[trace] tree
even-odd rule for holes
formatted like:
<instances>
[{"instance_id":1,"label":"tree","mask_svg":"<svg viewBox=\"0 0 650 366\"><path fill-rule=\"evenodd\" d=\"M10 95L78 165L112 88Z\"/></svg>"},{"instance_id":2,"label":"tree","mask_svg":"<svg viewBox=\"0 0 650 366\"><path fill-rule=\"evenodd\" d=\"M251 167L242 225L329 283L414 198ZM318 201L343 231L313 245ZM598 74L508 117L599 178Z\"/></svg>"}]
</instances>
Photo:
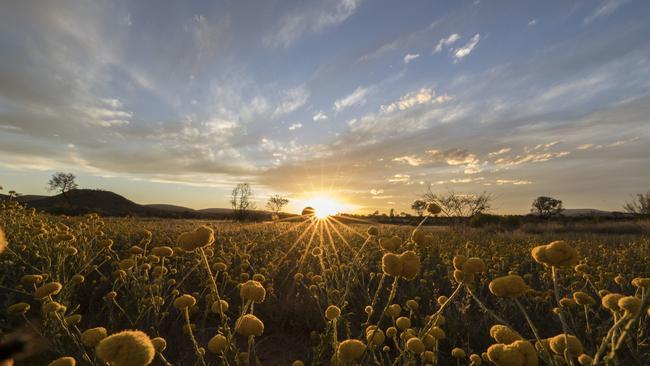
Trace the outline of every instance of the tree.
<instances>
[{"instance_id":1,"label":"tree","mask_svg":"<svg viewBox=\"0 0 650 366\"><path fill-rule=\"evenodd\" d=\"M78 185L74 182L76 178L74 174L70 173L56 172L52 177L48 183L49 187L48 188L49 191L58 191L65 196L65 192L66 193L71 190L77 189Z\"/></svg>"},{"instance_id":2,"label":"tree","mask_svg":"<svg viewBox=\"0 0 650 366\"><path fill-rule=\"evenodd\" d=\"M540 196L535 199L532 204L531 212L537 212L540 216L545 217L549 217L555 215L559 215L563 210L562 201L551 197L544 196Z\"/></svg>"},{"instance_id":3,"label":"tree","mask_svg":"<svg viewBox=\"0 0 650 366\"><path fill-rule=\"evenodd\" d=\"M255 203L251 201L253 194L252 189L248 183L240 183L232 190L230 203L235 214L238 219L243 219L248 215L248 211L255 208Z\"/></svg>"},{"instance_id":4,"label":"tree","mask_svg":"<svg viewBox=\"0 0 650 366\"><path fill-rule=\"evenodd\" d=\"M646 215L650 215L650 190L644 194L642 193L638 193L632 196L632 200L626 203L623 207L626 212L635 214Z\"/></svg>"},{"instance_id":5,"label":"tree","mask_svg":"<svg viewBox=\"0 0 650 366\"><path fill-rule=\"evenodd\" d=\"M272 196L271 196L266 204L266 207L271 211L276 214L277 214L281 211L283 207L287 205L289 201L288 199L282 196L276 194Z\"/></svg>"},{"instance_id":6,"label":"tree","mask_svg":"<svg viewBox=\"0 0 650 366\"><path fill-rule=\"evenodd\" d=\"M434 203L439 206L443 215L446 216L470 217L482 213L488 212L491 208L491 204L493 200L493 196L489 193L485 191L481 193L459 193L449 190L445 193L438 194L433 192L429 184L427 192L422 195L422 199L427 203Z\"/></svg>"},{"instance_id":7,"label":"tree","mask_svg":"<svg viewBox=\"0 0 650 366\"><path fill-rule=\"evenodd\" d=\"M417 212L418 216L422 216L427 207L427 202L426 202L422 200L416 200L412 203L411 208L411 209Z\"/></svg>"}]
</instances>

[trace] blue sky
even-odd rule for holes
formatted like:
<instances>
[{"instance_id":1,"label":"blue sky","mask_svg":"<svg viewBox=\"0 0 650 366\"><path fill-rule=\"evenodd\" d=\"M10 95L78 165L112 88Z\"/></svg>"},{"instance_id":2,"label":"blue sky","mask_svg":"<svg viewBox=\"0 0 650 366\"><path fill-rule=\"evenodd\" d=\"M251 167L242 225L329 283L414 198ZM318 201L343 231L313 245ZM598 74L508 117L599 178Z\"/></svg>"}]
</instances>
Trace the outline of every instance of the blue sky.
<instances>
[{"instance_id":1,"label":"blue sky","mask_svg":"<svg viewBox=\"0 0 650 366\"><path fill-rule=\"evenodd\" d=\"M56 171L76 172L81 187L111 189L139 203L173 203L196 208L226 206L229 190L238 182L251 182L261 207L268 194L288 194L296 209L314 191L326 191L362 211L405 210L430 183L434 191L493 192L497 213L525 213L536 195L549 195L562 199L567 207L590 207L618 210L631 193L650 190L650 2L639 0L559 1L393 1L331 0L327 1L58 1L2 2L0 10L0 186L26 193L42 194L49 175Z\"/></svg>"}]
</instances>

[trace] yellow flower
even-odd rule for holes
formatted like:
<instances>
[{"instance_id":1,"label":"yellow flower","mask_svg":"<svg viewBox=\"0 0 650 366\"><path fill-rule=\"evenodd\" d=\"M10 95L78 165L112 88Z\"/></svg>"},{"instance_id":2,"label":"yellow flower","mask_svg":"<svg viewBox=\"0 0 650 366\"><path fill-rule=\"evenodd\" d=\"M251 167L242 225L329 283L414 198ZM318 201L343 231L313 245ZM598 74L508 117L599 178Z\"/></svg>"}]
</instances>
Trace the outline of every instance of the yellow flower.
<instances>
[{"instance_id":1,"label":"yellow flower","mask_svg":"<svg viewBox=\"0 0 650 366\"><path fill-rule=\"evenodd\" d=\"M583 348L581 343L579 339L573 335L567 334L560 334L548 339L550 349L555 353L559 355L564 355L565 350L568 348L569 353L574 356L577 356L583 353Z\"/></svg>"},{"instance_id":2,"label":"yellow flower","mask_svg":"<svg viewBox=\"0 0 650 366\"><path fill-rule=\"evenodd\" d=\"M51 283L47 283L36 289L34 294L37 299L41 299L50 296L58 294L61 290L62 289L62 285L58 282L49 282Z\"/></svg>"},{"instance_id":3,"label":"yellow flower","mask_svg":"<svg viewBox=\"0 0 650 366\"><path fill-rule=\"evenodd\" d=\"M9 315L13 315L24 314L30 309L30 305L27 303L23 302L19 302L10 306L7 308L7 312Z\"/></svg>"},{"instance_id":4,"label":"yellow flower","mask_svg":"<svg viewBox=\"0 0 650 366\"><path fill-rule=\"evenodd\" d=\"M236 321L235 328L236 333L247 337L252 335L255 336L261 336L264 330L264 325L262 321L252 314L246 314L241 317Z\"/></svg>"},{"instance_id":5,"label":"yellow flower","mask_svg":"<svg viewBox=\"0 0 650 366\"><path fill-rule=\"evenodd\" d=\"M571 267L578 263L578 253L576 249L562 241L554 241L547 245L543 245L533 248L532 255L535 261L546 265L558 267Z\"/></svg>"},{"instance_id":6,"label":"yellow flower","mask_svg":"<svg viewBox=\"0 0 650 366\"><path fill-rule=\"evenodd\" d=\"M209 340L207 347L210 352L217 354L221 353L226 349L227 345L227 341L226 337L220 334L217 334Z\"/></svg>"},{"instance_id":7,"label":"yellow flower","mask_svg":"<svg viewBox=\"0 0 650 366\"><path fill-rule=\"evenodd\" d=\"M99 358L113 366L145 366L151 363L155 355L155 349L150 339L144 332L135 330L126 330L107 337L100 341L96 348L96 354Z\"/></svg>"},{"instance_id":8,"label":"yellow flower","mask_svg":"<svg viewBox=\"0 0 650 366\"><path fill-rule=\"evenodd\" d=\"M207 246L213 243L215 239L214 236L214 230L207 226L200 226L191 232L187 232L182 234L178 237L177 241L180 247L184 250L189 252L193 251L198 248Z\"/></svg>"},{"instance_id":9,"label":"yellow flower","mask_svg":"<svg viewBox=\"0 0 650 366\"><path fill-rule=\"evenodd\" d=\"M339 360L345 363L351 361L357 361L361 358L364 353L366 349L366 345L362 342L356 339L349 339L341 342L339 345L336 353Z\"/></svg>"},{"instance_id":10,"label":"yellow flower","mask_svg":"<svg viewBox=\"0 0 650 366\"><path fill-rule=\"evenodd\" d=\"M184 295L178 297L174 300L173 305L173 306L179 310L182 310L195 305L196 304L196 300L193 296L188 294L184 294Z\"/></svg>"},{"instance_id":11,"label":"yellow flower","mask_svg":"<svg viewBox=\"0 0 650 366\"><path fill-rule=\"evenodd\" d=\"M500 343L506 344L510 344L516 341L524 339L519 333L504 325L497 324L491 327L490 332L490 336Z\"/></svg>"},{"instance_id":12,"label":"yellow flower","mask_svg":"<svg viewBox=\"0 0 650 366\"><path fill-rule=\"evenodd\" d=\"M618 307L624 310L627 316L633 316L638 315L641 309L642 301L638 298L634 296L626 296L619 299L618 303Z\"/></svg>"},{"instance_id":13,"label":"yellow flower","mask_svg":"<svg viewBox=\"0 0 650 366\"><path fill-rule=\"evenodd\" d=\"M464 350L460 348L457 347L452 349L451 354L453 358L465 358L466 356L466 354Z\"/></svg>"},{"instance_id":14,"label":"yellow flower","mask_svg":"<svg viewBox=\"0 0 650 366\"><path fill-rule=\"evenodd\" d=\"M98 345L100 341L107 337L108 334L106 329L103 327L95 327L97 328L86 329L81 335L81 341L85 346L90 347L94 347Z\"/></svg>"},{"instance_id":15,"label":"yellow flower","mask_svg":"<svg viewBox=\"0 0 650 366\"><path fill-rule=\"evenodd\" d=\"M335 305L329 305L325 312L325 317L330 321L334 320L340 316L341 311L339 307Z\"/></svg>"},{"instance_id":16,"label":"yellow flower","mask_svg":"<svg viewBox=\"0 0 650 366\"><path fill-rule=\"evenodd\" d=\"M420 354L425 351L425 347L424 343L420 339L416 337L411 337L406 343L406 348L410 351L417 354Z\"/></svg>"},{"instance_id":17,"label":"yellow flower","mask_svg":"<svg viewBox=\"0 0 650 366\"><path fill-rule=\"evenodd\" d=\"M243 301L252 301L255 303L262 303L264 300L266 295L266 291L260 282L253 280L249 280L241 285L240 291L240 295Z\"/></svg>"},{"instance_id":18,"label":"yellow flower","mask_svg":"<svg viewBox=\"0 0 650 366\"><path fill-rule=\"evenodd\" d=\"M585 306L590 306L595 304L596 303L593 297L592 297L586 293L581 291L580 291L573 293L573 298L577 304Z\"/></svg>"},{"instance_id":19,"label":"yellow flower","mask_svg":"<svg viewBox=\"0 0 650 366\"><path fill-rule=\"evenodd\" d=\"M156 337L152 339L151 340L155 350L160 353L164 351L166 349L167 345L167 343L165 339L161 337Z\"/></svg>"},{"instance_id":20,"label":"yellow flower","mask_svg":"<svg viewBox=\"0 0 650 366\"><path fill-rule=\"evenodd\" d=\"M492 280L489 285L489 290L495 295L499 297L504 297L515 298L523 295L527 288L527 286L524 281L523 278L517 275L509 275L507 276L499 277Z\"/></svg>"}]
</instances>

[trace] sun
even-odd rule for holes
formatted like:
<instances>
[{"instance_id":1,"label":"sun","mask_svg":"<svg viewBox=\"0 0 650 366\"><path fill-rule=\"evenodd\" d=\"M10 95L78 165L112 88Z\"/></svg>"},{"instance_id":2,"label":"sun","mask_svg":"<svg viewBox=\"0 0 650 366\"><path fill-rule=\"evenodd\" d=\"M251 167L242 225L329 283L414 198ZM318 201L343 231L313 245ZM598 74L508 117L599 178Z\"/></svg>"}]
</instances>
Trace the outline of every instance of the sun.
<instances>
[{"instance_id":1,"label":"sun","mask_svg":"<svg viewBox=\"0 0 650 366\"><path fill-rule=\"evenodd\" d=\"M313 208L313 215L319 219L323 219L329 216L335 215L339 213L343 210L343 205L335 199L328 197L322 196L318 196L310 199L306 201L307 206Z\"/></svg>"}]
</instances>

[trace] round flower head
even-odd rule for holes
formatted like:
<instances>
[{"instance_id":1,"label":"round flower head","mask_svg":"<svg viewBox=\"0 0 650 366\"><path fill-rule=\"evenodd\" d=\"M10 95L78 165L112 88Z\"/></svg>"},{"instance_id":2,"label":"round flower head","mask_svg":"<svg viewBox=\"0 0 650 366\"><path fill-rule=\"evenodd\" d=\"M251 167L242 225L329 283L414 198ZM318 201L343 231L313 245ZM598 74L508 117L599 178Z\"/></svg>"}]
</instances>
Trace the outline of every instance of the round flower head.
<instances>
[{"instance_id":1,"label":"round flower head","mask_svg":"<svg viewBox=\"0 0 650 366\"><path fill-rule=\"evenodd\" d=\"M61 290L62 289L62 285L58 282L49 282L51 283L47 283L36 289L34 294L37 299L41 299L50 296L58 294Z\"/></svg>"},{"instance_id":2,"label":"round flower head","mask_svg":"<svg viewBox=\"0 0 650 366\"><path fill-rule=\"evenodd\" d=\"M618 303L618 307L623 310L624 310L626 315L630 316L634 316L640 313L642 304L642 300L634 296L626 296L619 299Z\"/></svg>"},{"instance_id":3,"label":"round flower head","mask_svg":"<svg viewBox=\"0 0 650 366\"><path fill-rule=\"evenodd\" d=\"M533 248L532 255L535 261L549 266L562 267L571 267L578 263L578 253L574 248L562 241L555 241L547 245L543 245Z\"/></svg>"},{"instance_id":4,"label":"round flower head","mask_svg":"<svg viewBox=\"0 0 650 366\"><path fill-rule=\"evenodd\" d=\"M252 301L256 303L262 303L264 300L266 295L266 291L260 282L253 280L249 280L241 285L240 290L240 294L241 298L245 301Z\"/></svg>"},{"instance_id":5,"label":"round flower head","mask_svg":"<svg viewBox=\"0 0 650 366\"><path fill-rule=\"evenodd\" d=\"M497 324L491 327L490 332L490 336L500 343L506 344L510 344L516 341L524 339L519 333L504 325Z\"/></svg>"},{"instance_id":6,"label":"round flower head","mask_svg":"<svg viewBox=\"0 0 650 366\"><path fill-rule=\"evenodd\" d=\"M377 227L373 226L372 226L368 228L367 233L367 234L371 236L375 236L379 235L379 231Z\"/></svg>"},{"instance_id":7,"label":"round flower head","mask_svg":"<svg viewBox=\"0 0 650 366\"><path fill-rule=\"evenodd\" d=\"M103 327L95 327L97 328L86 329L81 335L81 341L85 346L90 347L95 347L102 340L107 337L108 334L106 329Z\"/></svg>"},{"instance_id":8,"label":"round flower head","mask_svg":"<svg viewBox=\"0 0 650 366\"><path fill-rule=\"evenodd\" d=\"M153 254L159 257L171 257L173 254L173 250L171 247L167 246L161 246L159 247L154 247L152 250L152 254Z\"/></svg>"},{"instance_id":9,"label":"round flower head","mask_svg":"<svg viewBox=\"0 0 650 366\"><path fill-rule=\"evenodd\" d=\"M8 307L6 312L10 315L14 315L25 314L30 309L30 305L27 303L23 302L19 302Z\"/></svg>"},{"instance_id":10,"label":"round flower head","mask_svg":"<svg viewBox=\"0 0 650 366\"><path fill-rule=\"evenodd\" d=\"M392 236L394 237L386 238L380 238L379 240L379 244L381 248L388 251L393 252L399 249L402 244L402 242L401 238L397 236Z\"/></svg>"},{"instance_id":11,"label":"round flower head","mask_svg":"<svg viewBox=\"0 0 650 366\"><path fill-rule=\"evenodd\" d=\"M527 288L527 286L524 281L523 278L517 275L509 275L507 276L499 277L492 280L489 285L489 290L495 295L499 297L504 297L515 298L523 295Z\"/></svg>"},{"instance_id":12,"label":"round flower head","mask_svg":"<svg viewBox=\"0 0 650 366\"><path fill-rule=\"evenodd\" d=\"M396 277L402 274L402 261L399 255L392 253L386 253L382 258L382 269L384 273Z\"/></svg>"},{"instance_id":13,"label":"round flower head","mask_svg":"<svg viewBox=\"0 0 650 366\"><path fill-rule=\"evenodd\" d=\"M462 349L457 347L452 349L451 354L453 358L465 358L466 356L466 352Z\"/></svg>"},{"instance_id":14,"label":"round flower head","mask_svg":"<svg viewBox=\"0 0 650 366\"><path fill-rule=\"evenodd\" d=\"M325 316L328 320L332 321L340 316L341 311L339 307L335 305L329 305L325 312Z\"/></svg>"},{"instance_id":15,"label":"round flower head","mask_svg":"<svg viewBox=\"0 0 650 366\"><path fill-rule=\"evenodd\" d=\"M6 250L7 244L6 238L4 232L4 231L1 226L0 229L0 253L4 252L5 248Z\"/></svg>"},{"instance_id":16,"label":"round flower head","mask_svg":"<svg viewBox=\"0 0 650 366\"><path fill-rule=\"evenodd\" d=\"M411 327L411 320L407 317L398 317L395 322L398 329L403 331Z\"/></svg>"},{"instance_id":17,"label":"round flower head","mask_svg":"<svg viewBox=\"0 0 650 366\"><path fill-rule=\"evenodd\" d=\"M144 332L135 330L126 330L104 338L96 347L96 354L99 358L113 366L145 366L151 363L155 355L155 349L150 339Z\"/></svg>"},{"instance_id":18,"label":"round flower head","mask_svg":"<svg viewBox=\"0 0 650 366\"><path fill-rule=\"evenodd\" d=\"M214 230L207 226L200 226L191 232L187 232L182 234L178 237L177 241L180 247L184 250L189 252L193 251L198 248L207 246L213 243L215 239L214 236Z\"/></svg>"},{"instance_id":19,"label":"round flower head","mask_svg":"<svg viewBox=\"0 0 650 366\"><path fill-rule=\"evenodd\" d=\"M431 214L436 215L440 213L441 212L441 208L438 204L434 203L429 203L427 206L427 211Z\"/></svg>"},{"instance_id":20,"label":"round flower head","mask_svg":"<svg viewBox=\"0 0 650 366\"><path fill-rule=\"evenodd\" d=\"M378 346L382 345L385 341L386 336L382 330L377 328L376 326L369 326L366 330L366 340L369 345L374 346Z\"/></svg>"},{"instance_id":21,"label":"round flower head","mask_svg":"<svg viewBox=\"0 0 650 366\"><path fill-rule=\"evenodd\" d=\"M416 337L411 337L406 343L406 348L410 351L416 354L420 354L425 351L425 346L421 339L420 339Z\"/></svg>"},{"instance_id":22,"label":"round flower head","mask_svg":"<svg viewBox=\"0 0 650 366\"><path fill-rule=\"evenodd\" d=\"M229 307L229 303L225 300L222 299L218 301L214 301L211 306L211 311L216 314L220 314L221 312L225 312L227 311Z\"/></svg>"},{"instance_id":23,"label":"round flower head","mask_svg":"<svg viewBox=\"0 0 650 366\"><path fill-rule=\"evenodd\" d=\"M438 340L444 339L446 338L446 334L443 329L437 326L435 326L431 328L428 333Z\"/></svg>"},{"instance_id":24,"label":"round flower head","mask_svg":"<svg viewBox=\"0 0 650 366\"><path fill-rule=\"evenodd\" d=\"M559 355L564 355L565 350L568 348L569 353L574 356L577 356L583 353L583 348L581 343L579 339L573 335L567 334L559 334L549 339L549 346L551 350L555 353Z\"/></svg>"},{"instance_id":25,"label":"round flower head","mask_svg":"<svg viewBox=\"0 0 650 366\"><path fill-rule=\"evenodd\" d=\"M364 353L366 349L366 345L362 342L356 339L347 339L349 340L342 341L339 345L336 353L338 360L344 363L351 361L356 361L360 360Z\"/></svg>"},{"instance_id":26,"label":"round flower head","mask_svg":"<svg viewBox=\"0 0 650 366\"><path fill-rule=\"evenodd\" d=\"M602 297L601 302L602 306L607 309L613 311L619 311L620 309L618 305L618 301L622 298L624 297L624 295L616 293L611 293Z\"/></svg>"},{"instance_id":27,"label":"round flower head","mask_svg":"<svg viewBox=\"0 0 650 366\"><path fill-rule=\"evenodd\" d=\"M226 348L228 343L226 337L220 334L217 334L209 340L207 347L210 352L217 354L222 353Z\"/></svg>"},{"instance_id":28,"label":"round flower head","mask_svg":"<svg viewBox=\"0 0 650 366\"><path fill-rule=\"evenodd\" d=\"M418 255L413 251L407 251L399 255L402 263L402 275L405 279L410 280L414 279L417 275L420 269L420 259Z\"/></svg>"},{"instance_id":29,"label":"round flower head","mask_svg":"<svg viewBox=\"0 0 650 366\"><path fill-rule=\"evenodd\" d=\"M466 273L476 273L485 272L486 268L486 266L483 260L479 258L475 257L471 257L466 260L462 265L462 271Z\"/></svg>"},{"instance_id":30,"label":"round flower head","mask_svg":"<svg viewBox=\"0 0 650 366\"><path fill-rule=\"evenodd\" d=\"M20 282L25 286L29 286L42 283L44 279L43 280L43 276L39 275L23 275L21 278Z\"/></svg>"},{"instance_id":31,"label":"round flower head","mask_svg":"<svg viewBox=\"0 0 650 366\"><path fill-rule=\"evenodd\" d=\"M506 345L501 343L495 344L489 347L486 355L488 360L494 363L498 366L537 366L539 361L534 347L530 342L523 340L519 340L511 344Z\"/></svg>"},{"instance_id":32,"label":"round flower head","mask_svg":"<svg viewBox=\"0 0 650 366\"><path fill-rule=\"evenodd\" d=\"M49 363L48 366L75 366L76 364L76 360L72 357L61 357Z\"/></svg>"},{"instance_id":33,"label":"round flower head","mask_svg":"<svg viewBox=\"0 0 650 366\"><path fill-rule=\"evenodd\" d=\"M637 277L632 280L632 285L639 288L646 288L646 289L650 288L650 278L645 278Z\"/></svg>"},{"instance_id":34,"label":"round flower head","mask_svg":"<svg viewBox=\"0 0 650 366\"><path fill-rule=\"evenodd\" d=\"M183 294L185 295L180 296L175 299L173 303L174 307L180 310L186 309L186 308L194 306L196 304L196 300L193 296L188 294Z\"/></svg>"},{"instance_id":35,"label":"round flower head","mask_svg":"<svg viewBox=\"0 0 650 366\"><path fill-rule=\"evenodd\" d=\"M576 303L580 305L587 306L595 305L596 302L593 297L586 293L581 291L580 291L573 293L573 298Z\"/></svg>"},{"instance_id":36,"label":"round flower head","mask_svg":"<svg viewBox=\"0 0 650 366\"><path fill-rule=\"evenodd\" d=\"M241 317L236 321L235 328L236 333L246 337L251 336L261 336L264 330L264 325L262 321L252 314L246 314Z\"/></svg>"}]
</instances>

